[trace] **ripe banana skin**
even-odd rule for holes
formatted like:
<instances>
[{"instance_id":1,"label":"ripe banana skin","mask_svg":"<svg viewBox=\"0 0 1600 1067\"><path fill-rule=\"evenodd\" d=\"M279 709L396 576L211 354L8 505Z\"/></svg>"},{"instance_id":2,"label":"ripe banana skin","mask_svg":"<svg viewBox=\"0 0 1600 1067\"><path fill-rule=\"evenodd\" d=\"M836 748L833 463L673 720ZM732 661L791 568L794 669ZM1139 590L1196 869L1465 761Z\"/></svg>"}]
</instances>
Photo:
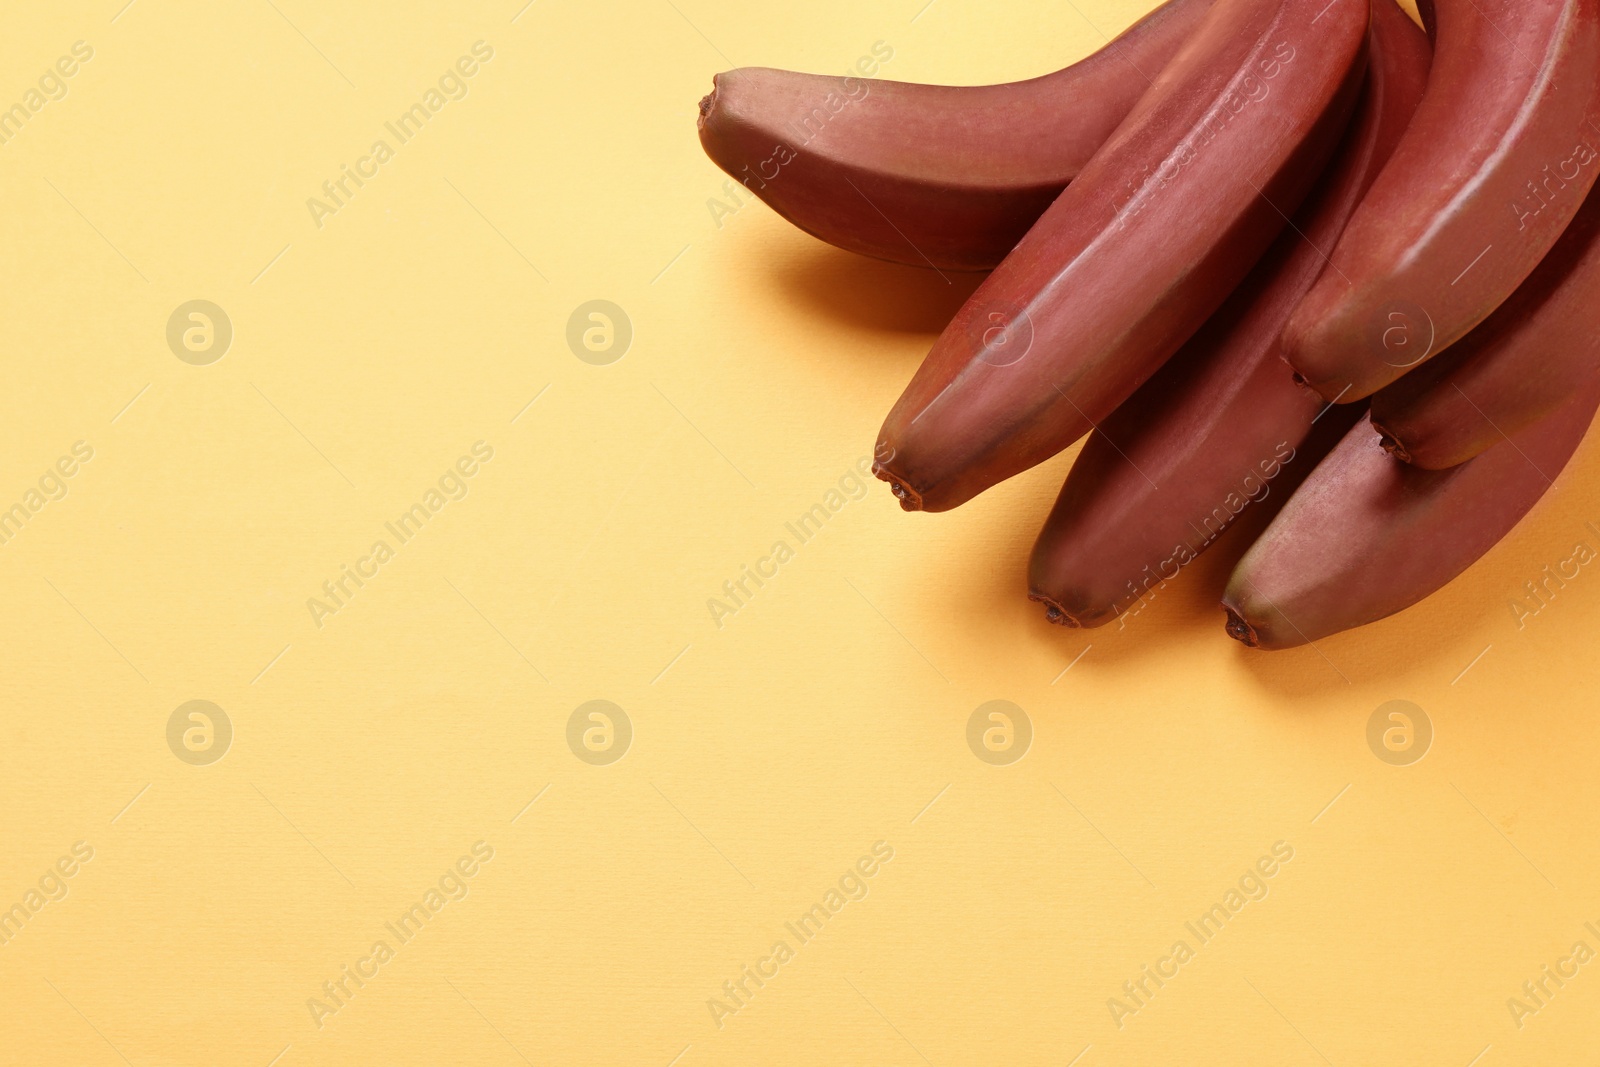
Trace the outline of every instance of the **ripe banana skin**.
<instances>
[{"instance_id":1,"label":"ripe banana skin","mask_svg":"<svg viewBox=\"0 0 1600 1067\"><path fill-rule=\"evenodd\" d=\"M841 248L886 260L950 270L985 270L998 264L1125 118L1158 73L1194 32L1214 0L1169 0L1096 54L1064 70L1023 82L977 87L954 87L811 75L767 68L743 68L715 76L713 92L700 103L699 133L704 150L714 162L797 227Z\"/></svg>"},{"instance_id":2,"label":"ripe banana skin","mask_svg":"<svg viewBox=\"0 0 1600 1067\"><path fill-rule=\"evenodd\" d=\"M1030 597L1045 604L1050 621L1073 627L1097 627L1121 616L1149 590L1173 578L1218 538L1248 506L1269 501L1275 507L1333 446L1361 413L1354 405L1333 408L1284 372L1277 341L1289 314L1326 267L1326 255L1408 126L1426 85L1431 52L1426 36L1392 0L1375 0L1367 81L1354 121L1326 178L1239 290L1166 367L1090 435L1035 546L1029 572Z\"/></svg>"},{"instance_id":3,"label":"ripe banana skin","mask_svg":"<svg viewBox=\"0 0 1600 1067\"><path fill-rule=\"evenodd\" d=\"M958 313L889 415L880 435L875 468L909 510L946 511L1068 447L1119 406L1203 324L1260 258L1317 180L1347 124L1364 76L1368 0L1218 0L1193 38L1158 77L1122 126Z\"/></svg>"},{"instance_id":4,"label":"ripe banana skin","mask_svg":"<svg viewBox=\"0 0 1600 1067\"><path fill-rule=\"evenodd\" d=\"M1285 332L1285 357L1294 370L1329 400L1363 399L1459 340L1492 313L1530 275L1574 217L1600 172L1600 0L1439 0L1433 5L1437 46L1429 87L1411 128L1332 255L1333 266L1303 302Z\"/></svg>"},{"instance_id":5,"label":"ripe banana skin","mask_svg":"<svg viewBox=\"0 0 1600 1067\"><path fill-rule=\"evenodd\" d=\"M1567 230L1535 272L1497 312L1454 347L1373 396L1372 421L1390 451L1403 460L1428 469L1444 469L1463 463L1542 418L1600 379L1600 187L1596 186Z\"/></svg>"},{"instance_id":6,"label":"ripe banana skin","mask_svg":"<svg viewBox=\"0 0 1600 1067\"><path fill-rule=\"evenodd\" d=\"M1573 397L1559 412L1462 465L1446 471L1430 471L1401 463L1384 450L1369 420L1359 423L1318 467L1237 566L1223 600L1229 634L1250 647L1275 650L1296 647L1388 617L1436 592L1493 548L1537 503L1575 452L1600 405L1600 390Z\"/></svg>"}]
</instances>

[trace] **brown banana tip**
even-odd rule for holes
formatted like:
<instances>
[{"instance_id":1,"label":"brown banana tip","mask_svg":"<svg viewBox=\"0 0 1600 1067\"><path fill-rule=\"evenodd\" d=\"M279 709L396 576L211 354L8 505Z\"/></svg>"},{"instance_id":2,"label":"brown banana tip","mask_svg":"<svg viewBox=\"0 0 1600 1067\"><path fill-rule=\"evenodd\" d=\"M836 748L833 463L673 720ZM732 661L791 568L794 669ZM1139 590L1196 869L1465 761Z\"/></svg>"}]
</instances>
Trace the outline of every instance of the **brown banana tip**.
<instances>
[{"instance_id":1,"label":"brown banana tip","mask_svg":"<svg viewBox=\"0 0 1600 1067\"><path fill-rule=\"evenodd\" d=\"M1299 371L1291 360L1287 350L1280 345L1279 352L1280 358L1290 373L1294 383L1303 389L1314 392L1316 391L1306 376Z\"/></svg>"},{"instance_id":2,"label":"brown banana tip","mask_svg":"<svg viewBox=\"0 0 1600 1067\"><path fill-rule=\"evenodd\" d=\"M1293 348L1284 340L1280 339L1277 350L1280 359L1290 372L1295 383L1305 388L1312 388L1309 380L1298 370L1292 357Z\"/></svg>"},{"instance_id":3,"label":"brown banana tip","mask_svg":"<svg viewBox=\"0 0 1600 1067\"><path fill-rule=\"evenodd\" d=\"M1305 394L1324 404L1329 402L1327 396L1305 376L1291 366L1292 379L1296 386L1300 388Z\"/></svg>"},{"instance_id":4,"label":"brown banana tip","mask_svg":"<svg viewBox=\"0 0 1600 1067\"><path fill-rule=\"evenodd\" d=\"M1078 621L1057 603L1047 596L1036 591L1030 591L1029 599L1045 606L1046 619L1050 624L1071 629L1078 629L1082 627Z\"/></svg>"},{"instance_id":5,"label":"brown banana tip","mask_svg":"<svg viewBox=\"0 0 1600 1067\"><path fill-rule=\"evenodd\" d=\"M1379 435L1381 447L1401 463L1412 463L1412 458L1409 452L1398 438L1378 424L1374 423L1373 428Z\"/></svg>"},{"instance_id":6,"label":"brown banana tip","mask_svg":"<svg viewBox=\"0 0 1600 1067\"><path fill-rule=\"evenodd\" d=\"M891 490L904 510L910 512L922 510L922 498L908 483L890 473L880 465L875 465L873 471L874 475L881 480L889 483Z\"/></svg>"},{"instance_id":7,"label":"brown banana tip","mask_svg":"<svg viewBox=\"0 0 1600 1067\"><path fill-rule=\"evenodd\" d=\"M1229 636L1251 648L1259 648L1260 644L1255 630L1244 618L1231 608L1223 606L1227 616L1226 629Z\"/></svg>"},{"instance_id":8,"label":"brown banana tip","mask_svg":"<svg viewBox=\"0 0 1600 1067\"><path fill-rule=\"evenodd\" d=\"M720 87L719 80L720 75L713 75L713 90L699 101L699 115L696 126L703 128L716 103Z\"/></svg>"}]
</instances>

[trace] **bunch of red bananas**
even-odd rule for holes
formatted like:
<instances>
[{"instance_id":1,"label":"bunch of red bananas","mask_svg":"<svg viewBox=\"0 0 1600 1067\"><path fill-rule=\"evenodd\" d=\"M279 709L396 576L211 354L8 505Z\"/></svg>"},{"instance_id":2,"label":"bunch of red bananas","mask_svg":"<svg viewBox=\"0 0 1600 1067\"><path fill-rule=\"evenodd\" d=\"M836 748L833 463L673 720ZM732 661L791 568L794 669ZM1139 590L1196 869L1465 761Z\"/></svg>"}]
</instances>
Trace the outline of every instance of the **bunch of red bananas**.
<instances>
[{"instance_id":1,"label":"bunch of red bananas","mask_svg":"<svg viewBox=\"0 0 1600 1067\"><path fill-rule=\"evenodd\" d=\"M701 108L700 137L710 157L795 225L842 248L898 262L991 273L951 322L885 421L875 466L908 510L947 511L1089 436L1032 553L1029 592L1059 624L1089 628L1112 621L1206 550L1250 505L1282 508L1235 568L1223 600L1229 634L1255 648L1291 648L1392 615L1444 586L1500 541L1552 486L1600 408L1600 191L1600 0L1422 0L1423 32L1393 0L1171 0L1092 57L1052 75L1013 84L963 88L840 79L754 67L720 75Z\"/></svg>"}]
</instances>

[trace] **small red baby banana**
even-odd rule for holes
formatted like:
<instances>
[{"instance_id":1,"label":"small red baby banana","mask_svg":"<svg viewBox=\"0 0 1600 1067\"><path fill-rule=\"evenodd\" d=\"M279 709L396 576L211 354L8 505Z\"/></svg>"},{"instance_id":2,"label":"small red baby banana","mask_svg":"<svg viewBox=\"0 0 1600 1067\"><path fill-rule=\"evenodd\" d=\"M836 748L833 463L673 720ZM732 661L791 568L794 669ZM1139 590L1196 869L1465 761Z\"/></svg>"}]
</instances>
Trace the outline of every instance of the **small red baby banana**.
<instances>
[{"instance_id":1,"label":"small red baby banana","mask_svg":"<svg viewBox=\"0 0 1600 1067\"><path fill-rule=\"evenodd\" d=\"M1374 0L1367 81L1356 117L1329 171L1296 218L1229 301L1176 356L1089 437L1035 546L1029 570L1030 597L1045 604L1051 621L1070 626L1098 627L1120 616L1151 588L1173 578L1254 503L1283 500L1361 414L1356 406L1333 408L1284 372L1277 343L1287 317L1325 268L1327 253L1405 131L1425 89L1431 52L1426 36L1392 0Z\"/></svg>"},{"instance_id":2,"label":"small red baby banana","mask_svg":"<svg viewBox=\"0 0 1600 1067\"><path fill-rule=\"evenodd\" d=\"M1600 173L1600 0L1436 0L1436 53L1427 93L1405 138L1349 226L1332 257L1332 266L1294 314L1285 333L1285 359L1327 399L1362 400L1460 339L1492 313L1531 274L1573 218Z\"/></svg>"},{"instance_id":3,"label":"small red baby banana","mask_svg":"<svg viewBox=\"0 0 1600 1067\"><path fill-rule=\"evenodd\" d=\"M958 313L888 417L878 440L876 474L891 483L907 510L945 511L1063 450L1108 416L1203 324L1267 249L1319 176L1346 126L1364 75L1368 0L1218 0L1191 41L1165 68L1122 126Z\"/></svg>"},{"instance_id":4,"label":"small red baby banana","mask_svg":"<svg viewBox=\"0 0 1600 1067\"><path fill-rule=\"evenodd\" d=\"M1600 406L1600 391L1590 389L1547 418L1462 465L1446 471L1430 471L1401 463L1383 449L1379 436L1366 419L1359 423L1319 466L1238 564L1223 600L1229 634L1251 647L1286 650L1391 616L1439 590L1502 540L1545 493L1573 455Z\"/></svg>"},{"instance_id":5,"label":"small red baby banana","mask_svg":"<svg viewBox=\"0 0 1600 1067\"><path fill-rule=\"evenodd\" d=\"M1169 0L1094 55L1062 71L1015 83L968 88L802 74L769 68L743 68L715 76L713 92L701 102L698 133L710 159L797 227L839 247L883 259L951 270L986 270L1001 261L1127 115L1153 79L1195 30L1214 0Z\"/></svg>"},{"instance_id":6,"label":"small red baby banana","mask_svg":"<svg viewBox=\"0 0 1600 1067\"><path fill-rule=\"evenodd\" d=\"M1600 378L1600 188L1597 184L1578 215L1534 274L1486 321L1455 346L1373 396L1372 422L1397 457L1427 469L1444 469L1466 461L1539 420Z\"/></svg>"}]
</instances>

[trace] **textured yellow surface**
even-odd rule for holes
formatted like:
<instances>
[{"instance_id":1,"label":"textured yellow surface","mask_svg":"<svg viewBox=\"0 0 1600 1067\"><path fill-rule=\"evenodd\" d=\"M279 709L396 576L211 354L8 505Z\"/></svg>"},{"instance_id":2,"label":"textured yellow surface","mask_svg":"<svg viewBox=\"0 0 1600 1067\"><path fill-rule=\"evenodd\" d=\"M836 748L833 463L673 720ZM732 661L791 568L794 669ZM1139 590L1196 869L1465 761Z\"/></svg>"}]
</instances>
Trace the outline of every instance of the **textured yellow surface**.
<instances>
[{"instance_id":1,"label":"textured yellow surface","mask_svg":"<svg viewBox=\"0 0 1600 1067\"><path fill-rule=\"evenodd\" d=\"M1040 73L1086 53L1148 8L1147 0L750 4L710 0L321 5L298 0L70 2L12 7L0 43L0 103L20 102L68 57L0 151L6 382L0 426L0 505L27 516L0 546L4 614L0 824L0 1061L91 1065L538 1064L1580 1064L1600 1057L1600 934L1594 649L1600 580L1583 567L1536 614L1513 598L1599 534L1600 456L1586 450L1531 522L1445 593L1399 618L1302 652L1265 656L1229 642L1214 603L1224 564L1208 559L1118 630L1052 631L1021 595L1024 559L1068 456L944 516L906 515L856 475L883 414L971 282L855 259L794 232L758 202L734 210L694 135L695 105L717 69L751 63L842 73L881 42L884 77L976 83ZM579 360L567 342L569 316L592 299L620 306L633 332L623 358ZM1393 700L1419 707L1410 754L1369 747L1369 720ZM730 616L707 607L783 539L793 554ZM387 129L433 89L441 93L420 134ZM785 527L820 502L831 516L803 545ZM1204 940L1188 927L1220 903L1228 921ZM421 503L420 529L388 527Z\"/></svg>"}]
</instances>

